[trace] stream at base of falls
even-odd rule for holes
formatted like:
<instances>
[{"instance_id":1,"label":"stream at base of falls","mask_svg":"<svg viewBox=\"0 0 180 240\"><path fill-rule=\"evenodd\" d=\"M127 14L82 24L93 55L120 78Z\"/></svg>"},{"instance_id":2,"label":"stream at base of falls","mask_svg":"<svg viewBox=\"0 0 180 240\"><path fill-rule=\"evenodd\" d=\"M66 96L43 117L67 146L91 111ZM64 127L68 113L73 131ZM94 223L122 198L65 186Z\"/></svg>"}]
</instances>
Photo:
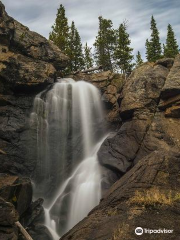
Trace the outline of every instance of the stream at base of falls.
<instances>
[{"instance_id":1,"label":"stream at base of falls","mask_svg":"<svg viewBox=\"0 0 180 240\"><path fill-rule=\"evenodd\" d=\"M86 217L90 210L95 207L99 203L101 196L101 172L97 154L100 147L107 136L104 129L105 124L102 104L98 89L89 83L81 81L76 82L71 79L61 79L59 82L55 83L53 87L49 88L37 95L34 101L33 111L30 118L32 131L35 133L37 143L34 147L37 155L37 164L34 176L35 187L34 192L35 197L41 197L45 199L44 207L45 209L45 224L49 230L54 240L57 240L65 233L85 217Z\"/></svg>"}]
</instances>

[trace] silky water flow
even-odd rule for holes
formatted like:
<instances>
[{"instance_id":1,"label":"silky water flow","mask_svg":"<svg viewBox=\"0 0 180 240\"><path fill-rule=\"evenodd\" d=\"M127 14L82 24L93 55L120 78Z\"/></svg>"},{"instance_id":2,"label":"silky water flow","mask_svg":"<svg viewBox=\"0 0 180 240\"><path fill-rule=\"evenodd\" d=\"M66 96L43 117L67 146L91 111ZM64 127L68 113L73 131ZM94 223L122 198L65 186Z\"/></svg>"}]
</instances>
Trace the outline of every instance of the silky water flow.
<instances>
[{"instance_id":1,"label":"silky water flow","mask_svg":"<svg viewBox=\"0 0 180 240\"><path fill-rule=\"evenodd\" d=\"M62 79L58 82L50 89L46 89L35 97L33 111L31 115L31 123L37 142L37 156L38 160L34 178L35 184L34 193L35 197L43 197L45 200L45 223L51 234L54 240L58 240L61 236L87 215L90 210L98 204L101 196L101 177L100 168L97 157L98 150L105 138L103 109L98 89L91 84L81 81L76 82L71 79Z\"/></svg>"}]
</instances>

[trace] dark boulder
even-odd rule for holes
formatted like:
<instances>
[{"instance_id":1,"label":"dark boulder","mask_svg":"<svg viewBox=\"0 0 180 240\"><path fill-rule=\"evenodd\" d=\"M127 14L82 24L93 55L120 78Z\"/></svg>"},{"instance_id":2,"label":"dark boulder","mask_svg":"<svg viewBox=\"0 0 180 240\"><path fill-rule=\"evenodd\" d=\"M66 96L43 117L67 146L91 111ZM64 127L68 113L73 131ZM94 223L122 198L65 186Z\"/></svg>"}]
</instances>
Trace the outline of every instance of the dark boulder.
<instances>
[{"instance_id":1,"label":"dark boulder","mask_svg":"<svg viewBox=\"0 0 180 240\"><path fill-rule=\"evenodd\" d=\"M18 240L18 230L16 226L15 227L15 222L18 221L19 217L19 216L13 205L13 204L10 203L6 201L0 197L0 239L3 240Z\"/></svg>"},{"instance_id":2,"label":"dark boulder","mask_svg":"<svg viewBox=\"0 0 180 240\"><path fill-rule=\"evenodd\" d=\"M161 65L169 69L171 69L172 65L173 67L174 62L174 58L164 58L157 60L155 63L155 65Z\"/></svg>"},{"instance_id":3,"label":"dark boulder","mask_svg":"<svg viewBox=\"0 0 180 240\"><path fill-rule=\"evenodd\" d=\"M146 133L148 125L147 121L141 121L135 120L133 121L129 121L124 123L121 127L117 134L113 137L107 138L102 145L98 153L99 160L100 164L113 171L116 171L120 173L120 174L124 174L131 166L134 159L140 147L142 141Z\"/></svg>"},{"instance_id":4,"label":"dark boulder","mask_svg":"<svg viewBox=\"0 0 180 240\"><path fill-rule=\"evenodd\" d=\"M14 206L10 202L6 202L5 200L0 197L0 210L1 208L0 215L0 225L3 226L9 226L13 225L16 221L18 221L19 216L18 215L17 211L16 211Z\"/></svg>"},{"instance_id":5,"label":"dark boulder","mask_svg":"<svg viewBox=\"0 0 180 240\"><path fill-rule=\"evenodd\" d=\"M20 178L16 176L10 176L5 174L1 174L0 177L0 197L1 197L7 201L13 203L17 210L20 216L28 209L31 203L32 199L32 186L30 180L26 178Z\"/></svg>"},{"instance_id":6,"label":"dark boulder","mask_svg":"<svg viewBox=\"0 0 180 240\"><path fill-rule=\"evenodd\" d=\"M34 240L53 240L52 235L48 229L49 228L47 228L43 225L39 224L34 226L33 226L30 228L28 230L29 233L33 239Z\"/></svg>"},{"instance_id":7,"label":"dark boulder","mask_svg":"<svg viewBox=\"0 0 180 240\"><path fill-rule=\"evenodd\" d=\"M44 200L40 198L30 204L29 207L24 213L21 217L20 220L23 226L28 227L35 224L40 222L43 223L45 219L44 218L44 209L42 205L43 205Z\"/></svg>"},{"instance_id":8,"label":"dark boulder","mask_svg":"<svg viewBox=\"0 0 180 240\"><path fill-rule=\"evenodd\" d=\"M0 210L1 208L0 215L0 235L2 231L2 239L9 240L9 239L16 240L18 236L19 238L17 239L24 240L24 239L21 233L16 230L15 222L19 220L22 225L27 231L33 239L37 239L52 240L51 234L47 228L43 225L45 221L44 210L43 205L43 199L38 199L32 203L32 186L30 180L26 178L21 178L17 176L13 176L5 174L0 174Z\"/></svg>"}]
</instances>

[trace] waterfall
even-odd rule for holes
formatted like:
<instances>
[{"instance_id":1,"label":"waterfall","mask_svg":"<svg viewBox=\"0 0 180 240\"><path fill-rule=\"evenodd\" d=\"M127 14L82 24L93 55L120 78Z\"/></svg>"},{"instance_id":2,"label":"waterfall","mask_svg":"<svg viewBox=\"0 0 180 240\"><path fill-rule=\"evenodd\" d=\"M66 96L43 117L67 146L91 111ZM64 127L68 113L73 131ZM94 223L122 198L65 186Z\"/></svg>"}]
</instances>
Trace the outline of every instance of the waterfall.
<instances>
[{"instance_id":1,"label":"waterfall","mask_svg":"<svg viewBox=\"0 0 180 240\"><path fill-rule=\"evenodd\" d=\"M53 87L42 92L35 97L33 111L31 115L31 121L32 129L36 132L37 140L37 164L34 177L35 185L35 196L45 198L45 208L46 224L52 235L54 240L56 240L86 216L90 210L98 204L101 196L101 177L100 168L97 157L97 153L104 139L105 134L103 129L104 121L103 110L98 89L91 84L81 81L76 82L71 79L61 79L59 82L55 83Z\"/></svg>"}]
</instances>

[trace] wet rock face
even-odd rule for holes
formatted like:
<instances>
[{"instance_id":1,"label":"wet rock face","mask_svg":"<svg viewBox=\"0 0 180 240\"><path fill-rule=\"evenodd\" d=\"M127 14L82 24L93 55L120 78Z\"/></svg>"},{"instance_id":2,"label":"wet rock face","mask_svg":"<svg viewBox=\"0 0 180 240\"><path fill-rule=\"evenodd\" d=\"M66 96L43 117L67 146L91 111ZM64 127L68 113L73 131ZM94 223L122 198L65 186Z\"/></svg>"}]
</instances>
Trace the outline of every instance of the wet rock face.
<instances>
[{"instance_id":1,"label":"wet rock face","mask_svg":"<svg viewBox=\"0 0 180 240\"><path fill-rule=\"evenodd\" d=\"M78 81L83 80L91 83L99 89L102 96L102 101L104 102L106 113L106 119L110 124L112 128L113 124L118 125L120 124L120 122L119 109L118 100L124 84L124 78L121 74L117 74L113 73L110 71L106 71L104 72L85 74L81 73L70 76L68 76Z\"/></svg>"},{"instance_id":2,"label":"wet rock face","mask_svg":"<svg viewBox=\"0 0 180 240\"><path fill-rule=\"evenodd\" d=\"M32 172L36 165L36 151L30 151L30 149L36 142L34 141L36 133L31 131L30 130L29 119L34 97L32 96L22 96L4 95L0 95L0 140L0 150L1 148L0 157L0 163L1 165L0 172L10 172L14 174L22 174L28 176Z\"/></svg>"},{"instance_id":3,"label":"wet rock face","mask_svg":"<svg viewBox=\"0 0 180 240\"><path fill-rule=\"evenodd\" d=\"M153 64L145 63L135 70L125 84L119 98L120 108L120 115L123 121L119 131L105 140L98 154L100 163L103 167L103 182L104 196L99 206L92 210L88 216L65 235L62 239L95 239L128 240L140 238L134 232L136 227L155 229L172 229L175 231L170 235L163 235L163 239L170 239L174 240L180 237L179 227L177 227L180 223L179 213L180 205L179 188L180 154L180 123L179 106L180 100L179 96L180 72L177 71L180 60L179 55L175 58L175 62L171 59L162 59ZM150 239L148 234L144 234L143 239ZM113 184L113 182L118 181L107 191L108 187ZM156 239L162 239L162 235L158 235ZM113 179L111 173L116 173ZM153 222L148 220L153 218Z\"/></svg>"}]
</instances>

